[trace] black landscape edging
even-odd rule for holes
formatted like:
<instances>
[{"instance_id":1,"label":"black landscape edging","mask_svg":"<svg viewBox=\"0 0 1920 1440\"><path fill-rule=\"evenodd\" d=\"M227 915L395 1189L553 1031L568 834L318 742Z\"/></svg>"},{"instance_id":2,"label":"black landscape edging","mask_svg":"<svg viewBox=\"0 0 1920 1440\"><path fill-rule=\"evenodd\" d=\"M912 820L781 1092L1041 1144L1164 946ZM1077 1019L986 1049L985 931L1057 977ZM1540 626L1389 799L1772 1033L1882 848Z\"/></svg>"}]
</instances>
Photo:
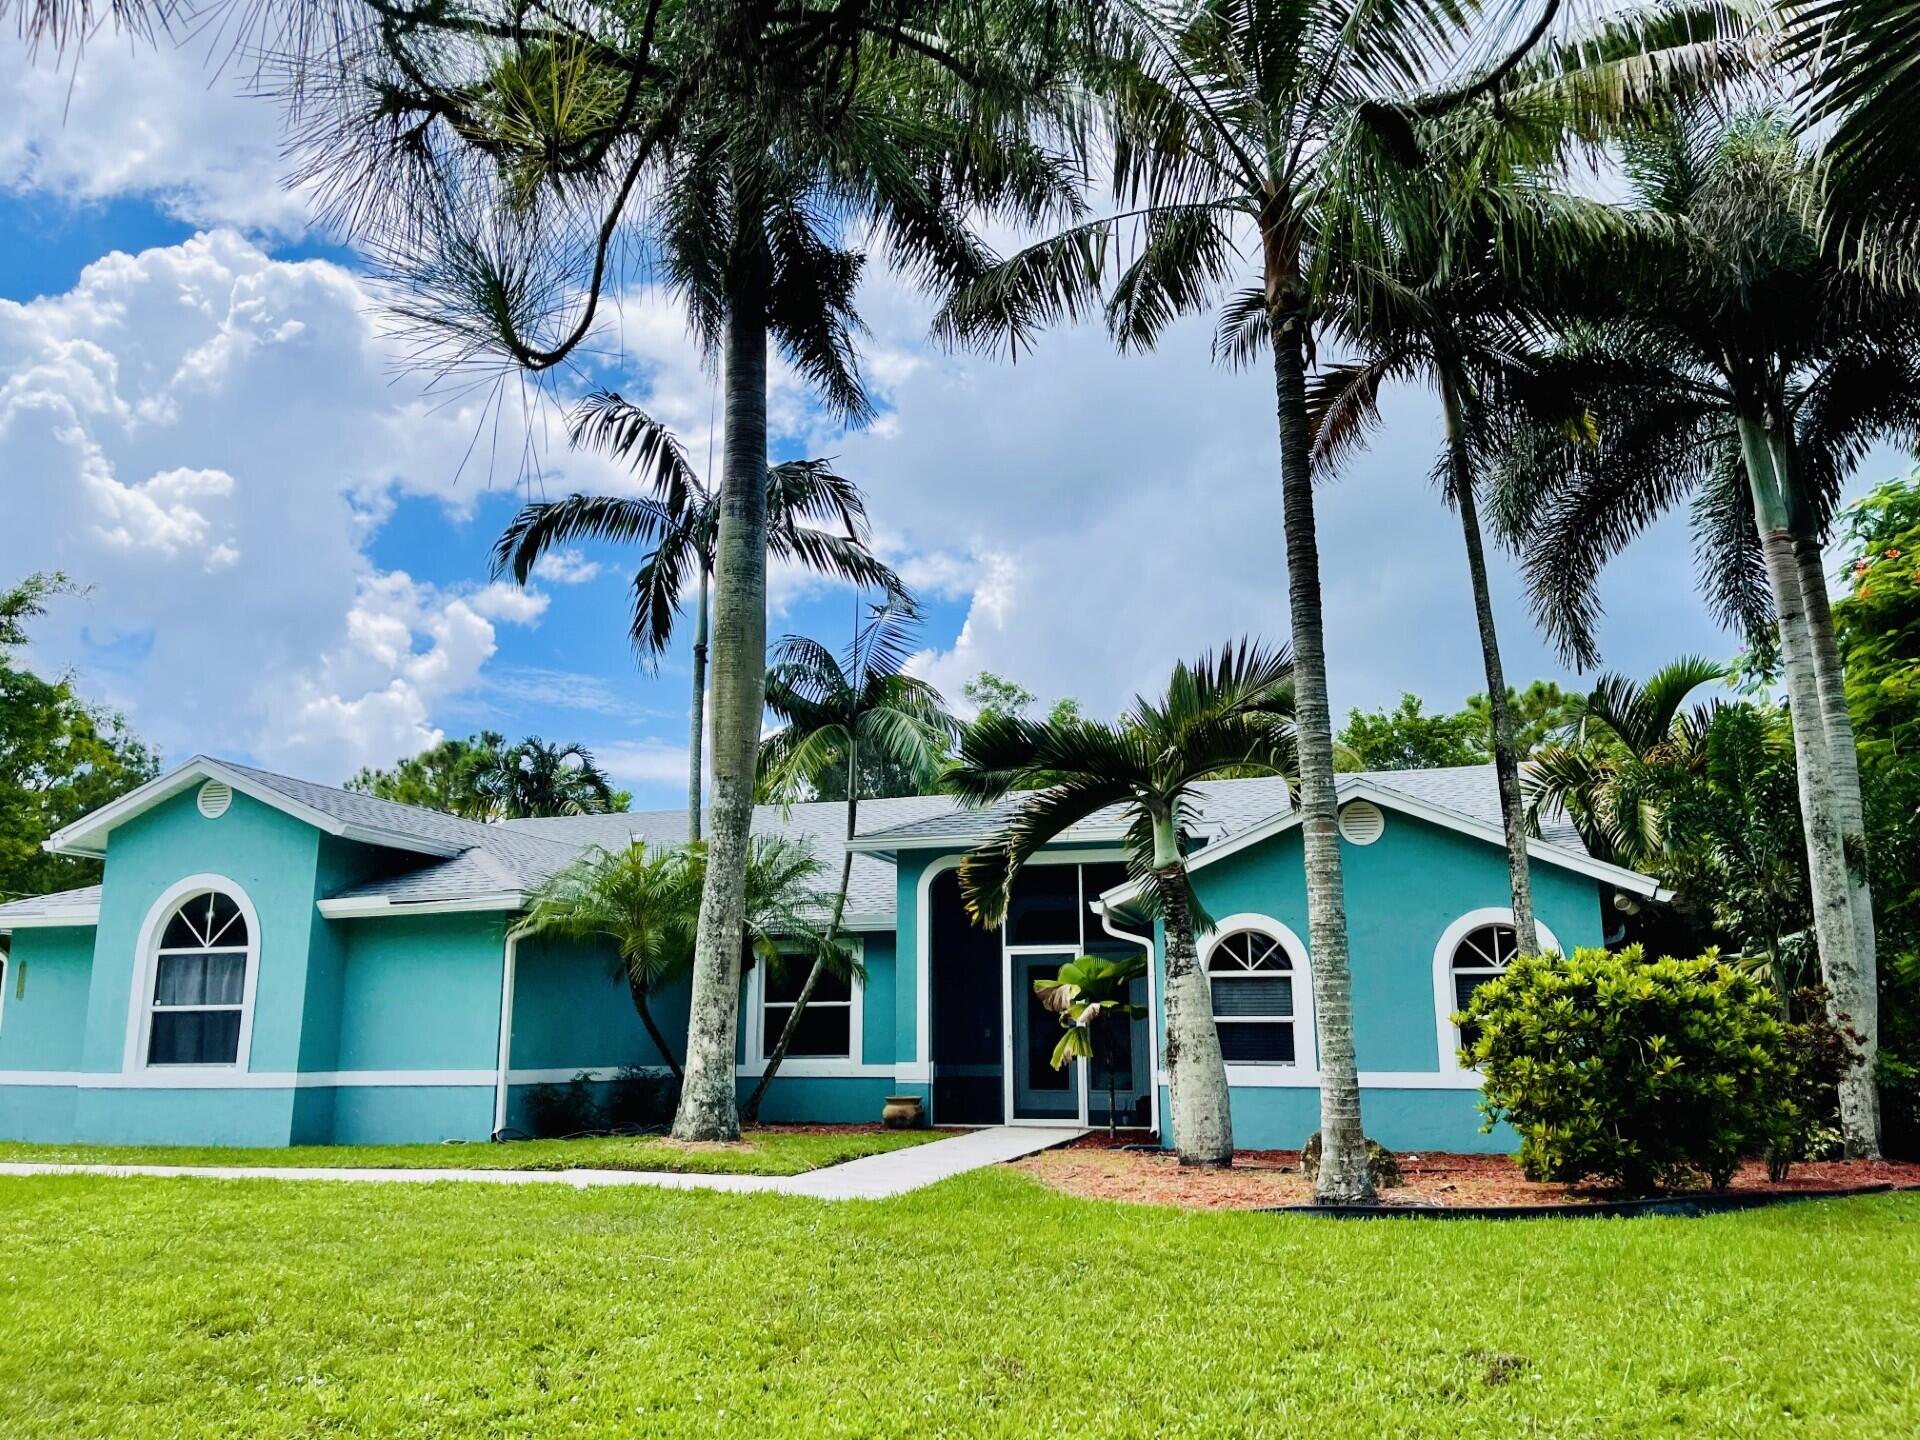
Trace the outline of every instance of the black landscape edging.
<instances>
[{"instance_id":1,"label":"black landscape edging","mask_svg":"<svg viewBox=\"0 0 1920 1440\"><path fill-rule=\"evenodd\" d=\"M1257 1213L1319 1216L1332 1219L1464 1219L1615 1218L1658 1216L1692 1218L1803 1201L1856 1197L1919 1188L1878 1181L1868 1185L1816 1191L1696 1192L1643 1199L1558 1204L1449 1206L1439 1205L1318 1206L1302 1205L1262 1207Z\"/></svg>"}]
</instances>

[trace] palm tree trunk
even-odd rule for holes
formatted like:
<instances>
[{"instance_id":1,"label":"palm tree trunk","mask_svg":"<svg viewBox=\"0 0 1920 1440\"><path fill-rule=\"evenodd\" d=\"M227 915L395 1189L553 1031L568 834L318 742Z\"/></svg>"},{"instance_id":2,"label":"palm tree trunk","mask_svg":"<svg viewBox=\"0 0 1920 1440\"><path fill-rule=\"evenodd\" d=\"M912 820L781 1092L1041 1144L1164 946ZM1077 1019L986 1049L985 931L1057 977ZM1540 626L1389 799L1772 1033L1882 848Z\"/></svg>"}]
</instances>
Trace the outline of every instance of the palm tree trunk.
<instances>
[{"instance_id":1,"label":"palm tree trunk","mask_svg":"<svg viewBox=\"0 0 1920 1440\"><path fill-rule=\"evenodd\" d=\"M1473 477L1468 460L1463 421L1455 378L1443 366L1439 377L1445 411L1447 446L1453 494L1462 525L1488 692L1492 751L1505 832L1512 908L1518 953L1531 956L1539 952L1531 891L1525 818L1510 707L1491 600Z\"/></svg>"},{"instance_id":2,"label":"palm tree trunk","mask_svg":"<svg viewBox=\"0 0 1920 1440\"><path fill-rule=\"evenodd\" d=\"M750 1125L757 1122L760 1104L796 1036L799 1023L825 969L825 956L815 959L790 1011L774 1050L767 1058L763 1071L741 1111L742 1124ZM853 853L850 848L843 850L842 872L826 935L829 947L837 942L849 889ZM848 773L848 798L846 810L846 837L849 844L856 834L858 802L854 746L850 746Z\"/></svg>"},{"instance_id":3,"label":"palm tree trunk","mask_svg":"<svg viewBox=\"0 0 1920 1440\"><path fill-rule=\"evenodd\" d=\"M735 262L746 278L736 282L725 324L725 448L716 552L713 627L712 807L709 845L694 957L685 1078L672 1134L683 1141L730 1141L738 1138L736 1054L745 888L759 734L764 712L767 544L766 258L763 254ZM758 218L749 214L737 218L741 234L759 236Z\"/></svg>"},{"instance_id":4,"label":"palm tree trunk","mask_svg":"<svg viewBox=\"0 0 1920 1440\"><path fill-rule=\"evenodd\" d=\"M661 1030L651 1012L645 985L628 969L627 973L631 995L638 1015L649 1037L664 1060L676 1081L682 1081L684 1077L682 1066L676 1057L667 1038Z\"/></svg>"},{"instance_id":5,"label":"palm tree trunk","mask_svg":"<svg viewBox=\"0 0 1920 1440\"><path fill-rule=\"evenodd\" d=\"M692 649L692 691L690 709L690 747L688 809L689 840L698 843L702 837L703 780L703 753L705 734L705 697L708 663L708 649L710 568L703 560L700 571Z\"/></svg>"},{"instance_id":6,"label":"palm tree trunk","mask_svg":"<svg viewBox=\"0 0 1920 1440\"><path fill-rule=\"evenodd\" d=\"M1305 393L1304 316L1281 309L1273 314L1273 339L1299 749L1302 825L1313 995L1318 1039L1323 1160L1314 1188L1318 1203L1365 1204L1377 1199L1368 1169L1354 1047L1348 937L1337 826L1335 779Z\"/></svg>"},{"instance_id":7,"label":"palm tree trunk","mask_svg":"<svg viewBox=\"0 0 1920 1440\"><path fill-rule=\"evenodd\" d=\"M1186 878L1171 817L1155 816L1155 883L1165 938L1165 1053L1173 1133L1181 1165L1223 1168L1233 1164L1231 1098L1207 978L1199 969Z\"/></svg>"},{"instance_id":8,"label":"palm tree trunk","mask_svg":"<svg viewBox=\"0 0 1920 1440\"><path fill-rule=\"evenodd\" d=\"M1796 767L1807 847L1816 941L1833 1014L1851 1016L1860 998L1861 984L1853 931L1852 902L1829 746L1823 725L1814 655L1794 526L1797 497L1765 420L1741 416L1738 426L1776 613L1796 756ZM1872 1077L1857 1066L1840 1084L1842 1137L1849 1157L1878 1154L1877 1100Z\"/></svg>"},{"instance_id":9,"label":"palm tree trunk","mask_svg":"<svg viewBox=\"0 0 1920 1440\"><path fill-rule=\"evenodd\" d=\"M1795 538L1819 694L1821 721L1832 764L1842 848L1847 865L1857 967L1861 986L1849 1024L1862 1037L1863 1072L1870 1080L1877 1051L1877 930L1866 851L1865 817L1856 742L1846 695L1844 670L1838 650L1819 541L1807 526Z\"/></svg>"}]
</instances>

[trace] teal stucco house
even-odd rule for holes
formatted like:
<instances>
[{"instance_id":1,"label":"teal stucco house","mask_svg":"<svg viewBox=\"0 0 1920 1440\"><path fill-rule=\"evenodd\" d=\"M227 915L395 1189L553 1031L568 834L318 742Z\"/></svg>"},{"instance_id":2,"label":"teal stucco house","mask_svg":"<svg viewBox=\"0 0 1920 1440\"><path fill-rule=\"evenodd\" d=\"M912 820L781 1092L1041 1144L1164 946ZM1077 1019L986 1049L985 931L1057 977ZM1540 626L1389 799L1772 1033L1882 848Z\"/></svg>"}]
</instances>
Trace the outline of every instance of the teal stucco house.
<instances>
[{"instance_id":1,"label":"teal stucco house","mask_svg":"<svg viewBox=\"0 0 1920 1440\"><path fill-rule=\"evenodd\" d=\"M509 934L530 889L592 845L672 844L685 834L680 811L480 824L217 760L197 758L60 832L49 848L104 859L103 885L0 905L0 1139L268 1145L479 1139L524 1124L531 1086L661 1065L606 951ZM961 909L956 866L996 819L939 796L864 802L846 922L863 950L865 983L823 988L762 1112L769 1120L874 1121L889 1094L921 1095L935 1124L1104 1125L1111 1100L1122 1123L1165 1134L1156 965L1139 985L1149 1016L1103 1061L1051 1069L1058 1022L1033 999L1032 982L1077 953L1117 953L1154 943L1129 900L1118 816L1098 816L1066 833L1024 876L1006 924L995 932L972 926ZM1339 781L1358 1051L1367 1130L1393 1149L1500 1150L1508 1140L1480 1133L1476 1074L1457 1065L1451 1011L1513 954L1504 852L1491 768L1344 775ZM1233 1088L1236 1140L1245 1147L1297 1147L1317 1125L1317 1061L1300 837L1284 784L1248 779L1202 786L1193 883L1215 926L1201 941ZM1565 825L1532 844L1541 941L1558 949L1601 944L1624 910L1659 894L1653 879L1592 859ZM738 1065L743 1087L756 1076L798 983L751 967L744 983ZM801 836L835 869L845 822L838 803L759 810L755 827ZM670 1041L685 1033L684 992L654 1007Z\"/></svg>"}]
</instances>

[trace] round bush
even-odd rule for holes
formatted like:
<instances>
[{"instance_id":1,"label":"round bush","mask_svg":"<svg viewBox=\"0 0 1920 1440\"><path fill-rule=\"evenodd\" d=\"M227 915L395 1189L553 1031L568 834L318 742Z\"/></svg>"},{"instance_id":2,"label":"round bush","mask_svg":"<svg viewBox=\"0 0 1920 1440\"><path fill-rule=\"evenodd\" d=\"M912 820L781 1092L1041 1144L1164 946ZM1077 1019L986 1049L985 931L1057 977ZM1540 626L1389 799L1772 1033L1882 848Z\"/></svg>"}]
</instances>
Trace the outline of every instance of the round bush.
<instances>
[{"instance_id":1,"label":"round bush","mask_svg":"<svg viewBox=\"0 0 1920 1440\"><path fill-rule=\"evenodd\" d=\"M1783 1027L1771 990L1710 952L1695 959L1649 959L1634 945L1617 952L1583 948L1567 958L1551 956L1517 958L1502 976L1480 987L1456 1021L1478 1027L1469 1059L1486 1077L1482 1107L1492 1122L1506 1119L1522 1136L1521 1162L1530 1179L1569 1182L1595 1177L1633 1195L1708 1180L1716 1189L1726 1186L1741 1155L1766 1151L1779 1141L1787 1063L1782 1053Z\"/></svg>"}]
</instances>

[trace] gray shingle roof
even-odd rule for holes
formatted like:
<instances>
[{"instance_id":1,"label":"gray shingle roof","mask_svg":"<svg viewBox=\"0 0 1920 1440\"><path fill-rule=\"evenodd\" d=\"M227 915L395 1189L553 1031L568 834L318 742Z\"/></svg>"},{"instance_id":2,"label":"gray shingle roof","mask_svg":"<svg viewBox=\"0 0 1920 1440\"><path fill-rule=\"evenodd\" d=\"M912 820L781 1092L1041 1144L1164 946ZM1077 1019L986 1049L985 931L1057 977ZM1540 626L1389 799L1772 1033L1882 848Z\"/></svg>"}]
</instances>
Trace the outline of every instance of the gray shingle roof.
<instances>
[{"instance_id":1,"label":"gray shingle roof","mask_svg":"<svg viewBox=\"0 0 1920 1440\"><path fill-rule=\"evenodd\" d=\"M655 847L681 843L686 837L686 811L672 810L508 821L495 828L566 844L576 853L594 844L613 850L638 840ZM827 869L826 883L837 884L837 863L845 833L845 805L841 802L815 802L790 807L756 806L752 832L762 835L780 834L808 842ZM872 856L856 853L849 881L848 914L884 928L894 923L896 904L894 865ZM862 801L859 810L863 832L869 823L890 827L953 811L957 803L944 795Z\"/></svg>"},{"instance_id":2,"label":"gray shingle roof","mask_svg":"<svg viewBox=\"0 0 1920 1440\"><path fill-rule=\"evenodd\" d=\"M448 859L422 858L422 863L329 898L380 900L396 905L469 900L528 891L593 846L617 849L639 840L658 847L678 843L685 837L685 811L669 810L482 823L228 762L216 762L253 784L354 827L459 850ZM949 796L923 796L861 802L859 838L879 851L965 845L992 831L1018 798L984 810L966 809ZM1496 778L1490 765L1435 770L1378 772L1340 777L1346 785L1364 779L1382 788L1498 827L1501 818ZM1196 828L1211 841L1222 840L1288 811L1287 786L1277 778L1204 782L1198 786ZM782 834L810 842L832 878L844 835L845 809L840 802L818 802L790 807L756 806L753 824L755 834ZM852 868L848 910L862 925L884 927L895 923L896 876L889 855L857 851ZM99 886L0 905L0 922L98 905ZM1119 807L1109 807L1064 833L1062 840L1112 840L1123 830ZM1543 840L1579 853L1585 850L1572 826L1562 819L1544 825Z\"/></svg>"},{"instance_id":3,"label":"gray shingle roof","mask_svg":"<svg viewBox=\"0 0 1920 1440\"><path fill-rule=\"evenodd\" d=\"M218 759L217 764L293 801L350 825L385 831L438 845L467 846L483 845L498 827L417 806L386 800L372 795L308 781Z\"/></svg>"},{"instance_id":4,"label":"gray shingle roof","mask_svg":"<svg viewBox=\"0 0 1920 1440\"><path fill-rule=\"evenodd\" d=\"M1363 772L1360 777L1381 788L1395 791L1417 801L1444 808L1496 827L1504 825L1494 766L1489 764L1421 770ZM1550 844L1583 855L1588 853L1580 835L1564 815L1543 815L1540 838Z\"/></svg>"},{"instance_id":5,"label":"gray shingle roof","mask_svg":"<svg viewBox=\"0 0 1920 1440\"><path fill-rule=\"evenodd\" d=\"M4 930L10 921L27 920L64 914L74 911L97 910L101 896L101 886L95 885L19 899L0 905L0 930Z\"/></svg>"},{"instance_id":6,"label":"gray shingle roof","mask_svg":"<svg viewBox=\"0 0 1920 1440\"><path fill-rule=\"evenodd\" d=\"M967 809L948 799L943 810L896 825L861 824L861 842L890 849L922 848L973 841L996 830L1021 801L1016 795L988 808ZM1214 840L1221 839L1288 810L1287 786L1281 779L1245 779L1201 782L1194 787L1199 793L1194 828ZM1126 825L1121 805L1100 810L1062 833L1061 841L1111 840L1123 835Z\"/></svg>"}]
</instances>

